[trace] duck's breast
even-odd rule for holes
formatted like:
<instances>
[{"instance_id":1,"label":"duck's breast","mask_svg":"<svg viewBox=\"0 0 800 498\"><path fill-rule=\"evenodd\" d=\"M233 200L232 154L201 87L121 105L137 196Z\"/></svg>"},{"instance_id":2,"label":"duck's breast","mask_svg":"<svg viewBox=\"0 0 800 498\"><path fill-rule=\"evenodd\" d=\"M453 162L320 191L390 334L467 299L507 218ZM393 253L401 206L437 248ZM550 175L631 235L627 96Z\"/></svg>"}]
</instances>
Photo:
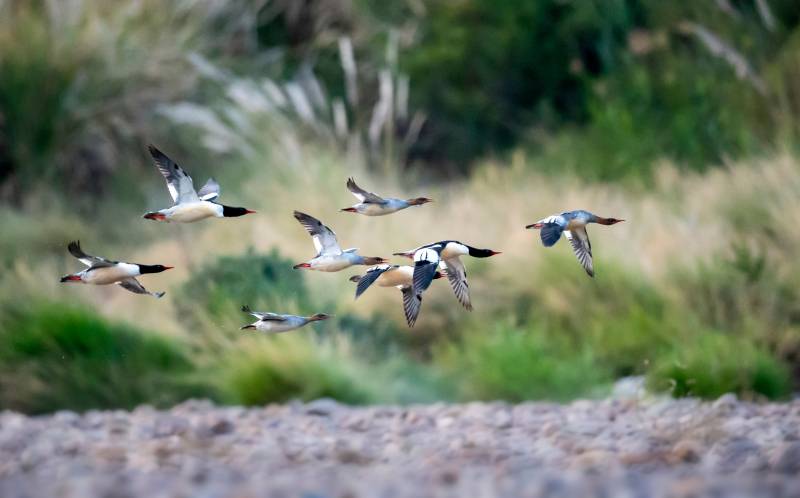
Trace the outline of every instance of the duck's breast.
<instances>
[{"instance_id":1,"label":"duck's breast","mask_svg":"<svg viewBox=\"0 0 800 498\"><path fill-rule=\"evenodd\" d=\"M464 245L460 243L450 241L444 248L441 252L441 259L449 259L451 258L469 254L469 249Z\"/></svg>"},{"instance_id":2,"label":"duck's breast","mask_svg":"<svg viewBox=\"0 0 800 498\"><path fill-rule=\"evenodd\" d=\"M362 203L357 210L361 213L368 216L380 216L392 213L398 210L398 208L393 208L388 204Z\"/></svg>"},{"instance_id":3,"label":"duck's breast","mask_svg":"<svg viewBox=\"0 0 800 498\"><path fill-rule=\"evenodd\" d=\"M303 325L306 321L301 317L291 316L283 321L260 321L257 325L258 330L271 333L279 333L293 330Z\"/></svg>"}]
</instances>

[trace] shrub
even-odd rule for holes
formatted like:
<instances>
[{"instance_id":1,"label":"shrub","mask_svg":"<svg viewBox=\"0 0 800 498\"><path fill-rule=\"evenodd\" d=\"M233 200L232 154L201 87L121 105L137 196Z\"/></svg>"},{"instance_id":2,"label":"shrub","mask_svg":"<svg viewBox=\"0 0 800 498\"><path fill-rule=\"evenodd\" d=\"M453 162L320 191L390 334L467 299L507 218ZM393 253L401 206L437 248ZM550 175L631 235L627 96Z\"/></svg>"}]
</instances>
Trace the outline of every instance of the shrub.
<instances>
[{"instance_id":1,"label":"shrub","mask_svg":"<svg viewBox=\"0 0 800 498\"><path fill-rule=\"evenodd\" d=\"M75 410L121 408L129 409L143 403L166 406L190 397L212 394L209 388L191 380L193 373L192 362L181 352L179 344L126 325L111 323L82 308L53 302L34 302L19 308L6 306L0 324L0 407L31 413L41 413L64 409Z\"/></svg>"},{"instance_id":2,"label":"shrub","mask_svg":"<svg viewBox=\"0 0 800 498\"><path fill-rule=\"evenodd\" d=\"M482 331L473 330L466 334L461 342L444 344L435 353L434 364L443 369L457 386L458 395L463 399L495 400L500 399L515 402L534 399L566 400L589 394L611 381L610 373L596 362L588 350L573 352L563 341L548 335L540 328L522 329L501 324L493 329Z\"/></svg>"},{"instance_id":3,"label":"shrub","mask_svg":"<svg viewBox=\"0 0 800 498\"><path fill-rule=\"evenodd\" d=\"M357 404L376 402L379 398L379 392L371 381L374 377L363 370L363 366L341 351L311 339L301 333L267 337L248 337L225 355L215 374L220 378L219 387L227 401L237 404L260 405L294 399L307 400L323 397L329 397L346 403Z\"/></svg>"},{"instance_id":4,"label":"shrub","mask_svg":"<svg viewBox=\"0 0 800 498\"><path fill-rule=\"evenodd\" d=\"M715 398L726 393L734 393L746 397L765 397L771 399L786 398L791 392L791 378L789 370L785 364L746 339L735 338L715 332L703 331L697 334L696 339L678 344L672 352L657 359L647 378L648 387L657 391L667 391L675 397L692 396L707 398Z\"/></svg>"}]
</instances>

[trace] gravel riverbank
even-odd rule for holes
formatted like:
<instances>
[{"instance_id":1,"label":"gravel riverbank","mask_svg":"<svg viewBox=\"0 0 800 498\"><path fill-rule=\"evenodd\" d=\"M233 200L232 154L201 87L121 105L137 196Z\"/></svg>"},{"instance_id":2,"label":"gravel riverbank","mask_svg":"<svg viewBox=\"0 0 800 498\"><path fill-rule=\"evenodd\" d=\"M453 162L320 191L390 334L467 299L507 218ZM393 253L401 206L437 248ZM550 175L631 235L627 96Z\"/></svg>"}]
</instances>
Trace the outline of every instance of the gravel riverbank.
<instances>
[{"instance_id":1,"label":"gravel riverbank","mask_svg":"<svg viewBox=\"0 0 800 498\"><path fill-rule=\"evenodd\" d=\"M163 412L144 406L131 412L58 413L51 416L30 417L8 412L0 414L0 494L3 498L62 497L251 497L262 496L320 498L456 496L471 497L607 496L611 497L800 496L800 401L780 404L749 404L727 396L711 404L694 400L630 401L580 401L565 405L541 403L510 405L498 403L352 408L327 400L256 408L216 407L204 401L190 401Z\"/></svg>"}]
</instances>

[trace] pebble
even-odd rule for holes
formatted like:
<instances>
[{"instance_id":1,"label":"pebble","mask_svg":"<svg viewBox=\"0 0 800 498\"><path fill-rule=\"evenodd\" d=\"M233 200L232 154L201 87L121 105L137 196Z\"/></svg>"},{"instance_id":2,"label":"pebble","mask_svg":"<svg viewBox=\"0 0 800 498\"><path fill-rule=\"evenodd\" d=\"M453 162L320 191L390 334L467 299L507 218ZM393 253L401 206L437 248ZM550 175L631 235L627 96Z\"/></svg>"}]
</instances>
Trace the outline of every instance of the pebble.
<instances>
[{"instance_id":1,"label":"pebble","mask_svg":"<svg viewBox=\"0 0 800 498\"><path fill-rule=\"evenodd\" d=\"M800 487L800 398L784 404L754 404L726 395L709 404L695 400L635 399L583 400L566 405L550 403L471 403L463 405L438 404L401 407L350 407L329 399L256 408L218 407L204 400L187 401L163 412L146 405L129 412L115 411L59 412L49 416L28 417L12 412L0 412L0 497L57 496L65 498L102 498L108 496L190 496L200 498L224 496L416 497L420 496L461 497L647 496L652 498L729 496L754 497L792 497Z\"/></svg>"},{"instance_id":2,"label":"pebble","mask_svg":"<svg viewBox=\"0 0 800 498\"><path fill-rule=\"evenodd\" d=\"M775 471L788 474L800 474L800 442L794 441L782 444L774 449L770 458L770 467Z\"/></svg>"}]
</instances>

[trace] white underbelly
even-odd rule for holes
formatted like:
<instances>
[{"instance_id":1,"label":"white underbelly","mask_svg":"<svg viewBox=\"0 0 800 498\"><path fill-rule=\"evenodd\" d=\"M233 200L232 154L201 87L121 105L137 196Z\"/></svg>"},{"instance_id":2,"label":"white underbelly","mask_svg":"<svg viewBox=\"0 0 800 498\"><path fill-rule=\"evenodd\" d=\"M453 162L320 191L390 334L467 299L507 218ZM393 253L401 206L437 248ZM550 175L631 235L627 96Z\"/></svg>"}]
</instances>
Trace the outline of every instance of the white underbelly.
<instances>
[{"instance_id":1,"label":"white underbelly","mask_svg":"<svg viewBox=\"0 0 800 498\"><path fill-rule=\"evenodd\" d=\"M467 255L468 251L462 246L450 243L442 250L440 254L440 259L445 260L458 257L463 255Z\"/></svg>"},{"instance_id":2,"label":"white underbelly","mask_svg":"<svg viewBox=\"0 0 800 498\"><path fill-rule=\"evenodd\" d=\"M96 285L106 285L115 283L132 276L131 272L127 269L119 267L108 267L104 268L98 268L87 272L82 280L86 283Z\"/></svg>"},{"instance_id":3,"label":"white underbelly","mask_svg":"<svg viewBox=\"0 0 800 498\"><path fill-rule=\"evenodd\" d=\"M215 204L204 202L202 203L197 203L175 206L172 210L171 214L168 214L168 218L172 221L187 223L193 222L212 217L216 217L218 213Z\"/></svg>"},{"instance_id":4,"label":"white underbelly","mask_svg":"<svg viewBox=\"0 0 800 498\"><path fill-rule=\"evenodd\" d=\"M310 261L311 267L312 270L328 272L336 272L352 266L353 263L347 258L339 256L325 256L323 257L315 258Z\"/></svg>"},{"instance_id":5,"label":"white underbelly","mask_svg":"<svg viewBox=\"0 0 800 498\"><path fill-rule=\"evenodd\" d=\"M392 207L386 206L378 204L362 204L359 209L359 212L365 215L370 216L380 216L385 215L396 212L399 209Z\"/></svg>"},{"instance_id":6,"label":"white underbelly","mask_svg":"<svg viewBox=\"0 0 800 498\"><path fill-rule=\"evenodd\" d=\"M257 324L257 330L264 332L271 333L278 333L285 332L299 328L301 324L290 322L266 321L262 321Z\"/></svg>"}]
</instances>

